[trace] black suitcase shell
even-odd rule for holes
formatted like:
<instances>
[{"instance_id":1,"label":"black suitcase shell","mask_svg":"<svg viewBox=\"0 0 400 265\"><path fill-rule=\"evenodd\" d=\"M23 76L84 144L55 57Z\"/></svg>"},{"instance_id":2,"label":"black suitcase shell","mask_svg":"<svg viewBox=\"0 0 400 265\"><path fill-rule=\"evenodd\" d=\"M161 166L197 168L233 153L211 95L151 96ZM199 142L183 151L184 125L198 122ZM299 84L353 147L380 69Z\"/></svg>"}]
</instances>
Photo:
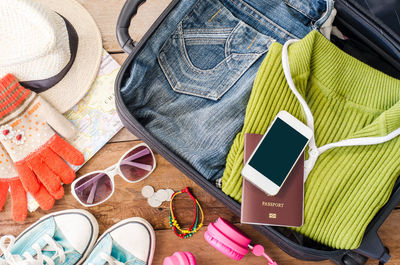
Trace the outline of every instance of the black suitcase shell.
<instances>
[{"instance_id":1,"label":"black suitcase shell","mask_svg":"<svg viewBox=\"0 0 400 265\"><path fill-rule=\"evenodd\" d=\"M129 35L128 31L131 19L137 12L138 8L146 0L127 0L121 11L117 24L116 34L120 45L129 55L119 72L115 85L115 91L117 111L124 126L131 132L140 138L201 187L220 201L236 214L240 216L240 204L229 197L202 176L186 162L170 151L147 131L135 118L129 111L125 105L121 95L120 89L125 77L125 73L130 69L131 62L135 60L136 55L146 43L155 30L180 0L173 0L140 41L136 45ZM284 228L264 226L253 226L276 245L290 255L298 259L314 261L330 260L338 264L364 264L369 257L375 259L384 264L390 259L389 250L384 246L377 233L379 228L400 201L400 181L398 180L394 187L391 197L384 207L380 210L366 229L361 246L355 250L344 250L328 248L292 232ZM372 53L384 60L386 64L395 69L395 77L400 78L400 37L370 12L358 3L350 0L337 0L334 5L338 12L334 23L341 29L361 41L370 48Z\"/></svg>"}]
</instances>

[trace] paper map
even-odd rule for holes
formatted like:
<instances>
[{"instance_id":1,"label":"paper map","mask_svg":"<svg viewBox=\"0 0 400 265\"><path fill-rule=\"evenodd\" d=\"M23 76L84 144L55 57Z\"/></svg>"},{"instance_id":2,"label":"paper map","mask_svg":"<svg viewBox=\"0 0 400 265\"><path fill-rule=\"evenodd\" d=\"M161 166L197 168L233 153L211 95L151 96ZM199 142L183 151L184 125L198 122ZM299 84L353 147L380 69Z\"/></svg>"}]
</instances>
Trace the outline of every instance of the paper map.
<instances>
[{"instance_id":1,"label":"paper map","mask_svg":"<svg viewBox=\"0 0 400 265\"><path fill-rule=\"evenodd\" d=\"M114 84L120 65L103 49L103 56L98 75L89 91L81 101L70 110L63 115L74 124L78 130L78 134L74 141L68 141L85 155L85 163L104 146L123 126L116 111L114 92ZM28 209L32 212L36 210L39 206L35 200L28 193ZM81 167L71 166L76 171Z\"/></svg>"}]
</instances>

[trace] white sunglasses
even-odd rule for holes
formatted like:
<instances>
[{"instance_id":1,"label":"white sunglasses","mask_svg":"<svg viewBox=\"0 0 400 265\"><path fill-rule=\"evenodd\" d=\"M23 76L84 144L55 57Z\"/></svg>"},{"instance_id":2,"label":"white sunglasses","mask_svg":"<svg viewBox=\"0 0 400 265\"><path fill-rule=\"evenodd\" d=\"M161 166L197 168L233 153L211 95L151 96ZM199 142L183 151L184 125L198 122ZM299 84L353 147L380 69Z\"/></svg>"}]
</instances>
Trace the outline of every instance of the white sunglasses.
<instances>
[{"instance_id":1,"label":"white sunglasses","mask_svg":"<svg viewBox=\"0 0 400 265\"><path fill-rule=\"evenodd\" d=\"M76 180L71 185L71 191L76 200L86 207L96 206L108 200L113 194L115 190L115 181L114 179L115 175L119 175L127 182L133 183L141 181L150 175L154 170L156 166L156 162L154 154L148 145L143 143L133 147L125 153L117 163L104 170L96 171L88 173Z\"/></svg>"}]
</instances>

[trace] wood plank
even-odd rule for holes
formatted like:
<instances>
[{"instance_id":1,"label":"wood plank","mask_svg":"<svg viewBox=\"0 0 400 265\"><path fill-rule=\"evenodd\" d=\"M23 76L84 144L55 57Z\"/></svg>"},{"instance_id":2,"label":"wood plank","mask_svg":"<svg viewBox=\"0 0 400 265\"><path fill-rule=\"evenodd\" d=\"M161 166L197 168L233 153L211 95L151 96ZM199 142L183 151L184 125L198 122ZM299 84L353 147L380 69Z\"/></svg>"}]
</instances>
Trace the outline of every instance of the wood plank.
<instances>
[{"instance_id":1,"label":"wood plank","mask_svg":"<svg viewBox=\"0 0 400 265\"><path fill-rule=\"evenodd\" d=\"M389 248L392 258L388 264L400 264L400 232L399 234L400 228L400 210L396 209L391 214L384 223L378 233L385 246ZM375 265L378 263L374 260L369 260L367 265Z\"/></svg>"},{"instance_id":2,"label":"wood plank","mask_svg":"<svg viewBox=\"0 0 400 265\"><path fill-rule=\"evenodd\" d=\"M112 57L121 65L122 65L128 56L129 55L123 52L119 52L117 53L111 54Z\"/></svg>"},{"instance_id":3,"label":"wood plank","mask_svg":"<svg viewBox=\"0 0 400 265\"><path fill-rule=\"evenodd\" d=\"M137 137L131 133L125 128L123 128L108 142L110 143L125 142L129 141L133 141L138 140L138 137Z\"/></svg>"},{"instance_id":4,"label":"wood plank","mask_svg":"<svg viewBox=\"0 0 400 265\"><path fill-rule=\"evenodd\" d=\"M122 50L119 45L116 39L116 25L118 17L122 7L125 2L124 0L103 1L83 0L78 0L89 12L92 15L98 26L102 35L104 48L108 51L112 51L113 52ZM171 1L169 0L148 0L138 9L138 15L133 18L130 29L130 33L134 41L139 41L144 34L145 34L152 24L159 16Z\"/></svg>"},{"instance_id":5,"label":"wood plank","mask_svg":"<svg viewBox=\"0 0 400 265\"><path fill-rule=\"evenodd\" d=\"M102 36L103 42L103 47L108 51L122 51L118 44L115 35L116 24L118 16L122 7L125 2L124 0L103 1L99 2L100 1L82 0L78 0L89 12L91 14L100 30ZM107 4L107 7L103 6Z\"/></svg>"}]
</instances>

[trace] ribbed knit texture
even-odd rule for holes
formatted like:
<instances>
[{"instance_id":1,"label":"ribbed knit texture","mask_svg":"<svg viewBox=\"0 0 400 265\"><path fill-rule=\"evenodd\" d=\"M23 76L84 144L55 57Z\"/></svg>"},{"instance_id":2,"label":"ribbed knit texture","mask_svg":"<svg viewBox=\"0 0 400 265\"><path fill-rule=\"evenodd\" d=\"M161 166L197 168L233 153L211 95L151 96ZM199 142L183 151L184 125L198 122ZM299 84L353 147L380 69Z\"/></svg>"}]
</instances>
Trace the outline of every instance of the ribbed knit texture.
<instances>
[{"instance_id":1,"label":"ribbed knit texture","mask_svg":"<svg viewBox=\"0 0 400 265\"><path fill-rule=\"evenodd\" d=\"M14 76L8 73L7 75L0 79L0 119L1 119L10 114L18 107L25 102L32 93L30 90L28 90L21 86Z\"/></svg>"},{"instance_id":2,"label":"ribbed knit texture","mask_svg":"<svg viewBox=\"0 0 400 265\"><path fill-rule=\"evenodd\" d=\"M390 77L368 66L343 52L327 40L318 31L312 31L303 40L289 46L289 61L294 84L309 106L314 117L316 142L317 146L348 139L362 137L383 136L400 127L400 81ZM354 249L359 246L367 226L380 208L387 202L400 171L400 136L382 144L363 146L339 147L331 149L321 154L307 179L305 191L304 226L295 230L323 244L340 249ZM285 110L305 123L305 116L300 104L288 86L283 71L281 61L282 45L274 42L258 72L247 108L243 129L236 137L227 158L226 167L223 177L223 191L240 202L241 194L242 178L240 174L243 164L244 133L264 134L271 122L280 110Z\"/></svg>"}]
</instances>

